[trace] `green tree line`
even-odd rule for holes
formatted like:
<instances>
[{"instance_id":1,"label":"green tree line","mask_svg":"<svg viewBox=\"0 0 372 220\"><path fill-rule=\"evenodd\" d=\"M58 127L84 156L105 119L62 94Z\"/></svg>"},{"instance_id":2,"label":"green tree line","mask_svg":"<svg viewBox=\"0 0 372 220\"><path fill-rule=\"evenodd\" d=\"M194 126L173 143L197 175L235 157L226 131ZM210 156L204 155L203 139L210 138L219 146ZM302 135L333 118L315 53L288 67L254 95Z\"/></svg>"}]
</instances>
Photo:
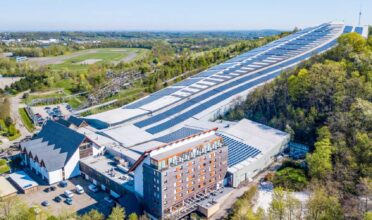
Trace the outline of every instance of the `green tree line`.
<instances>
[{"instance_id":1,"label":"green tree line","mask_svg":"<svg viewBox=\"0 0 372 220\"><path fill-rule=\"evenodd\" d=\"M260 87L247 96L246 101L237 104L224 118L236 120L243 118L248 118L283 130L292 131L295 141L304 143L313 146L312 153L306 156L308 170L307 175L311 180L311 185L317 182L324 186L327 193L335 195L342 207L344 217L358 219L362 218L365 209L360 209L361 196L370 195L371 191L366 190L371 182L372 174L372 90L372 38L365 39L357 33L344 34L339 38L337 47L324 54L305 62L295 69L282 74L272 82Z\"/></svg>"}]
</instances>

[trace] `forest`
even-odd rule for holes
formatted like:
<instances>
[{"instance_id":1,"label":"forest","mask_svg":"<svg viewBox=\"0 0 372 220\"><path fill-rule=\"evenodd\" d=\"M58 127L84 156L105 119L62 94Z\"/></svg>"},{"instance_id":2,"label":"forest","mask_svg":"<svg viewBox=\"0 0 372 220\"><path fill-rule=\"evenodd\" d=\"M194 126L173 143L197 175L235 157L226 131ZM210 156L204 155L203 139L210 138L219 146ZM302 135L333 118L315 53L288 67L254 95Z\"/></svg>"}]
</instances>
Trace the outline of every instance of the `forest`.
<instances>
[{"instance_id":1,"label":"forest","mask_svg":"<svg viewBox=\"0 0 372 220\"><path fill-rule=\"evenodd\" d=\"M318 219L362 219L366 209L364 205L365 198L372 195L372 68L372 37L365 39L355 32L340 37L338 46L324 54L316 56L290 71L285 72L273 81L257 89L248 95L245 100L237 103L223 118L231 120L246 118L286 131L291 134L293 141L309 145L313 148L306 158L306 169L285 170L300 178L305 177L309 180L308 189L313 190L320 190L328 196L333 195L342 208L342 215L334 216L327 216ZM305 174L295 173L299 170L304 170ZM305 187L306 184L296 186ZM290 176L283 173L279 174Z\"/></svg>"}]
</instances>

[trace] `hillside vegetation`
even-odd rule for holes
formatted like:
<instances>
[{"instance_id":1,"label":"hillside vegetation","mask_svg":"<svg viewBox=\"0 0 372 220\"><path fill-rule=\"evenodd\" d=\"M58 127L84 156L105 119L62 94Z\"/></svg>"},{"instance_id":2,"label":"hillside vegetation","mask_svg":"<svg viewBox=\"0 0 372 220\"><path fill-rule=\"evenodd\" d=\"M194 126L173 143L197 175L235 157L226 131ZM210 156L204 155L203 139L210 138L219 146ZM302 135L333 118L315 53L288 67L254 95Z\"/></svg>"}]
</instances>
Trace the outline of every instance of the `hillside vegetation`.
<instances>
[{"instance_id":1,"label":"hillside vegetation","mask_svg":"<svg viewBox=\"0 0 372 220\"><path fill-rule=\"evenodd\" d=\"M309 188L324 188L329 195L337 195L338 201L342 207L344 217L357 219L361 219L367 209L364 205L365 197L371 196L372 158L372 38L365 39L356 33L350 33L339 38L339 45L327 53L313 58L292 71L284 73L275 80L249 94L246 101L237 104L228 114L222 117L235 120L243 118L248 118L291 133L294 140L303 143L313 146L312 153L307 155L306 161L307 165L306 174L310 181Z\"/></svg>"}]
</instances>

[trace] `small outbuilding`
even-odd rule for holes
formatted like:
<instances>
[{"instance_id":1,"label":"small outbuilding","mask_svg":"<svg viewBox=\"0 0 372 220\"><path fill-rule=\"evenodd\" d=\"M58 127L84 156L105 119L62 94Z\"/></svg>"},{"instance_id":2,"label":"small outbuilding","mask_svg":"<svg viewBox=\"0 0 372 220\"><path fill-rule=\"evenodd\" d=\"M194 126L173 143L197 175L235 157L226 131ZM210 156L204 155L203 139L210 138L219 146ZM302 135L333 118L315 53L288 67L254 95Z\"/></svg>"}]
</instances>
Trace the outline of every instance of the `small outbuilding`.
<instances>
[{"instance_id":1,"label":"small outbuilding","mask_svg":"<svg viewBox=\"0 0 372 220\"><path fill-rule=\"evenodd\" d=\"M21 192L26 194L30 192L37 191L38 189L39 184L26 173L27 172L21 171L16 171L16 172L9 174L9 179L10 179L12 183L14 183Z\"/></svg>"},{"instance_id":2,"label":"small outbuilding","mask_svg":"<svg viewBox=\"0 0 372 220\"><path fill-rule=\"evenodd\" d=\"M17 189L4 177L0 176L0 200L6 199L16 195L17 193Z\"/></svg>"}]
</instances>

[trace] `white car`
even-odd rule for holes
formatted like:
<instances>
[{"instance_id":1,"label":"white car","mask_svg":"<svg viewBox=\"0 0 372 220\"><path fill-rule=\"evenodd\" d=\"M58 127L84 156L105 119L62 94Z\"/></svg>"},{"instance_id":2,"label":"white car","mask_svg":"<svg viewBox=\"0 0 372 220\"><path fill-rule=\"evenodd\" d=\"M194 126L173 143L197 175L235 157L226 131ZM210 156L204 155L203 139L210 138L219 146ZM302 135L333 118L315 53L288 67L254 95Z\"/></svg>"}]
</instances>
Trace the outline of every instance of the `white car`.
<instances>
[{"instance_id":1,"label":"white car","mask_svg":"<svg viewBox=\"0 0 372 220\"><path fill-rule=\"evenodd\" d=\"M92 184L91 183L88 187L90 191L94 192L98 192L98 189L96 185Z\"/></svg>"},{"instance_id":2,"label":"white car","mask_svg":"<svg viewBox=\"0 0 372 220\"><path fill-rule=\"evenodd\" d=\"M110 204L112 204L114 202L112 198L108 196L104 197L104 200Z\"/></svg>"},{"instance_id":3,"label":"white car","mask_svg":"<svg viewBox=\"0 0 372 220\"><path fill-rule=\"evenodd\" d=\"M65 190L64 193L64 195L68 198L72 198L73 197L73 193L69 190Z\"/></svg>"},{"instance_id":4,"label":"white car","mask_svg":"<svg viewBox=\"0 0 372 220\"><path fill-rule=\"evenodd\" d=\"M76 185L76 193L81 194L85 193L84 192L84 190L82 186L78 185Z\"/></svg>"}]
</instances>

